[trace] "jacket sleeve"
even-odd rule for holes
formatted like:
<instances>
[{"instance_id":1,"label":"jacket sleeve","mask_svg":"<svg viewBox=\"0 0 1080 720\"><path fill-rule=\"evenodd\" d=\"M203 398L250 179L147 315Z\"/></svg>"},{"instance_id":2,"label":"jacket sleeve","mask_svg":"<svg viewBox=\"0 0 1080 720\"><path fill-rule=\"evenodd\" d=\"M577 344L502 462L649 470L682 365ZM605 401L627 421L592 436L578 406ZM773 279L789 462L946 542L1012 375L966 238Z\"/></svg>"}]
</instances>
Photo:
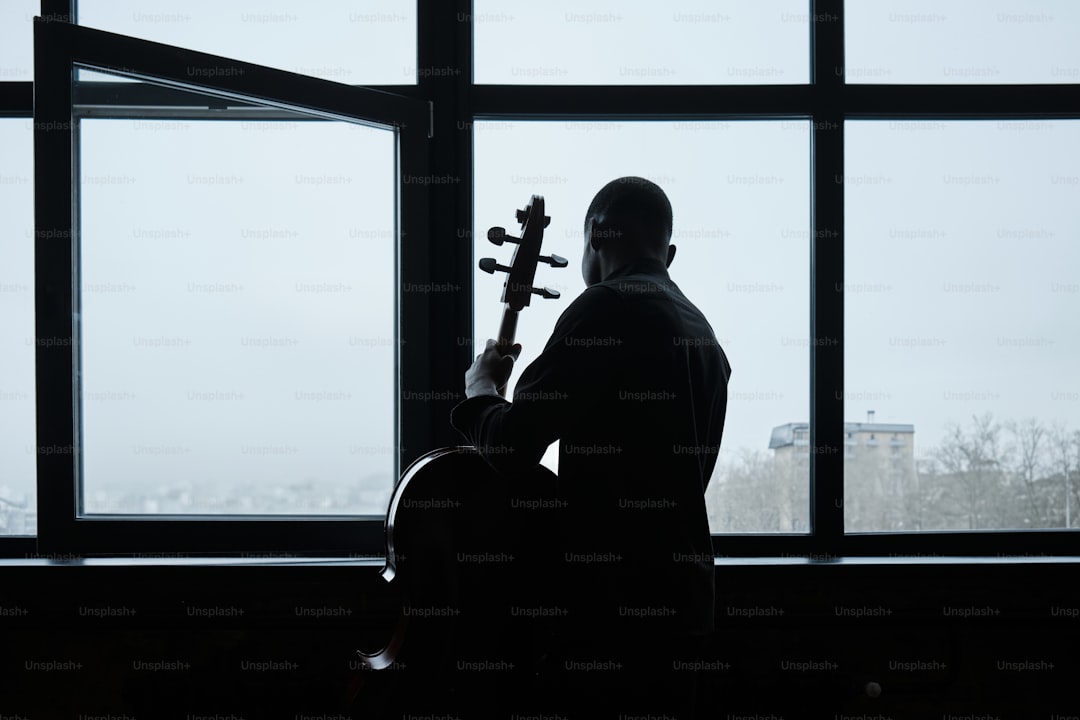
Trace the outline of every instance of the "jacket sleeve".
<instances>
[{"instance_id":1,"label":"jacket sleeve","mask_svg":"<svg viewBox=\"0 0 1080 720\"><path fill-rule=\"evenodd\" d=\"M582 293L561 316L541 355L523 371L517 384L512 402L496 396L483 396L466 399L452 410L451 423L497 471L509 474L536 467L547 448L594 400L593 388L605 363L606 338L615 346L612 324L619 320L619 296L609 288L593 287Z\"/></svg>"}]
</instances>

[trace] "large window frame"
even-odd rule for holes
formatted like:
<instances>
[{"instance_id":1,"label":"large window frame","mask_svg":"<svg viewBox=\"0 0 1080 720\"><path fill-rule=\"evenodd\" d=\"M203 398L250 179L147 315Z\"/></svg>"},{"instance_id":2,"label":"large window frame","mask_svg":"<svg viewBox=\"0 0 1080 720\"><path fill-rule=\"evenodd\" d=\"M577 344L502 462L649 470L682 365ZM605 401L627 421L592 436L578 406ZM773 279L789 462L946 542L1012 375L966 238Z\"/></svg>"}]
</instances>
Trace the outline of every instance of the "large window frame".
<instances>
[{"instance_id":1,"label":"large window frame","mask_svg":"<svg viewBox=\"0 0 1080 720\"><path fill-rule=\"evenodd\" d=\"M447 283L460 289L436 302L413 297L401 308L403 388L412 387L423 401L399 401L404 463L430 449L460 443L446 420L473 354L458 338L472 338L472 200L473 194L472 123L477 120L619 120L808 119L811 124L810 338L810 532L802 535L745 534L713 536L717 556L789 556L831 561L842 557L936 555L1000 556L1077 554L1080 536L1074 531L1040 530L845 534L843 519L844 428L844 186L834 179L844 175L844 124L846 120L1080 119L1080 85L884 85L844 83L844 0L809 0L811 78L806 85L710 86L538 86L474 85L472 78L472 24L459 19L473 17L471 0L418 0L418 68L461 68L460 74L420 73L415 85L373 87L411 98L431 108L425 157L429 174L456 180L429 191L408 235L422 239L415 260L416 282ZM382 550L380 517L340 522L306 518L287 520L239 517L215 522L216 529L189 543L177 535L151 541L151 534L128 552L229 552L259 551L378 554ZM117 527L97 539L73 537L58 543L60 527L45 518L56 509L74 507L68 489L42 478L39 467L40 536L36 539L0 539L0 552L115 552ZM71 385L49 388L48 381L70 376L70 364L42 357L38 354L38 403L57 408ZM34 114L34 83L0 83L0 114L25 118ZM74 0L42 0L42 15L57 24L75 16ZM38 227L61 227L56 218L71 209L39 207ZM39 414L39 434L54 422ZM156 524L142 519L117 522Z\"/></svg>"},{"instance_id":2,"label":"large window frame","mask_svg":"<svg viewBox=\"0 0 1080 720\"><path fill-rule=\"evenodd\" d=\"M834 179L844 177L844 120L1080 119L1080 94L1076 85L849 85L844 82L844 0L811 0L809 4L811 77L808 85L716 86L524 86L483 85L467 87L473 119L524 120L741 120L806 118L811 122L810 339L810 533L802 535L752 533L713 535L713 547L718 556L795 556L828 561L847 556L882 556L955 555L996 556L1074 554L1080 546L1080 534L1055 530L913 532L909 533L845 533L843 519L844 433L844 186Z\"/></svg>"},{"instance_id":3,"label":"large window frame","mask_svg":"<svg viewBox=\"0 0 1080 720\"><path fill-rule=\"evenodd\" d=\"M312 118L368 123L394 133L397 147L394 163L397 237L426 237L426 184L406 180L427 176L428 106L411 98L294 74L61 22L35 20L35 251L37 362L37 464L39 523L38 550L48 553L215 552L340 552L375 546L379 540L378 519L343 516L156 516L80 515L82 441L79 307L80 239L78 162L81 118L91 109L94 117L234 120L243 117L269 121L296 117L289 109L299 109ZM425 281L426 254L418 243L397 244L395 308L382 308L400 318L426 315L426 301L421 295L400 292L400 288ZM406 359L395 342L397 377L392 378L398 397L412 397L424 381L423 357ZM396 405L392 419L397 448L417 444L423 411L403 414ZM129 77L153 79L153 83L76 82L80 67L121 73ZM208 96L208 107L193 107L189 89ZM191 76L190 68L227 68L229 72ZM394 457L395 477L411 458ZM402 330L411 324L397 323L395 339L404 339ZM40 342L44 338L71 339L58 342Z\"/></svg>"}]
</instances>

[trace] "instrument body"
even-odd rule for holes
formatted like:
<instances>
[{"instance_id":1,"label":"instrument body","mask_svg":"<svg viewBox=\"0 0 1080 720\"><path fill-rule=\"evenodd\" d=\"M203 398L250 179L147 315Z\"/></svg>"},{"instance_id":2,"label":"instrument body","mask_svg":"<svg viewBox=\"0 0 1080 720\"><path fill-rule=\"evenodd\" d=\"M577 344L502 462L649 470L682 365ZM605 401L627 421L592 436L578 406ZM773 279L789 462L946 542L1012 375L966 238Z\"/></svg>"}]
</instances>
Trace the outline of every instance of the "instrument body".
<instances>
[{"instance_id":1,"label":"instrument body","mask_svg":"<svg viewBox=\"0 0 1080 720\"><path fill-rule=\"evenodd\" d=\"M435 449L414 461L403 473L391 497L385 523L386 563L380 575L401 595L401 613L390 641L376 653L357 652L366 670L390 668L404 652L407 636L409 673L429 687L459 688L479 677L490 681L490 674L471 672L479 663L506 662L527 675L533 625L529 620L528 608L537 604L544 548L550 548L551 514L537 511L555 493L557 476L541 465L511 479L496 472L472 446ZM544 215L543 197L534 195L526 208L517 212L523 230L521 238L508 237L503 228L492 228L487 235L494 244L516 243L511 266L503 266L488 257L479 263L482 270L508 272L502 298L506 306L497 341L500 348L512 347L518 312L529 304L532 294L558 299L559 292L531 287L538 261L566 268L565 258L539 255L543 231L550 219Z\"/></svg>"},{"instance_id":2,"label":"instrument body","mask_svg":"<svg viewBox=\"0 0 1080 720\"><path fill-rule=\"evenodd\" d=\"M387 558L380 575L388 582L397 584L403 596L402 612L394 636L384 649L376 653L359 653L363 661L372 671L390 667L401 651L407 626L419 624L438 626L489 624L491 616L487 611L501 608L500 616L508 617L515 597L529 584L529 571L546 535L538 509L554 491L558 476L542 465L512 479L498 474L471 445L433 450L414 461L403 474L393 493L385 523Z\"/></svg>"}]
</instances>

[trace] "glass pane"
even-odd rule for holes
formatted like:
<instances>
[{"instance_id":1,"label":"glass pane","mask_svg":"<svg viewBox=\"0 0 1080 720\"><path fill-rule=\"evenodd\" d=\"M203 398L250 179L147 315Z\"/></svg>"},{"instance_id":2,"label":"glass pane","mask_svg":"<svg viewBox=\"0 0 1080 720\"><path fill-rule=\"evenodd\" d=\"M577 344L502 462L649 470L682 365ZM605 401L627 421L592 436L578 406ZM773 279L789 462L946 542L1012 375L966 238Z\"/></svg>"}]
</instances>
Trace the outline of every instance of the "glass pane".
<instances>
[{"instance_id":1,"label":"glass pane","mask_svg":"<svg viewBox=\"0 0 1080 720\"><path fill-rule=\"evenodd\" d=\"M23 81L33 81L33 17L40 14L40 0L7 0L0 4L0 82Z\"/></svg>"},{"instance_id":2,"label":"glass pane","mask_svg":"<svg viewBox=\"0 0 1080 720\"><path fill-rule=\"evenodd\" d=\"M1075 210L1080 178L1080 121L891 122L847 123L845 279L847 463L845 477L845 522L848 531L952 530L1076 527L1080 499L1080 383L1075 368L1080 342L1075 323L1080 314L1080 223Z\"/></svg>"},{"instance_id":3,"label":"glass pane","mask_svg":"<svg viewBox=\"0 0 1080 720\"><path fill-rule=\"evenodd\" d=\"M970 84L1041 83L1080 83L1080 45L1075 41L1080 31L1080 5L1072 0L1027 0L1023 3L1004 0L847 0L845 22L846 81L852 83Z\"/></svg>"},{"instance_id":4,"label":"glass pane","mask_svg":"<svg viewBox=\"0 0 1080 720\"><path fill-rule=\"evenodd\" d=\"M743 0L718 4L707 0L676 0L664 3L627 3L616 0L599 0L534 3L521 0L475 0L474 5L474 79L481 84L581 85L798 84L809 82L809 20L806 0L776 0L766 3Z\"/></svg>"},{"instance_id":5,"label":"glass pane","mask_svg":"<svg viewBox=\"0 0 1080 720\"><path fill-rule=\"evenodd\" d=\"M292 121L227 121L82 119L81 124L81 259L84 500L87 513L383 513L395 476L395 136L392 131L338 122L310 121L297 114Z\"/></svg>"},{"instance_id":6,"label":"glass pane","mask_svg":"<svg viewBox=\"0 0 1080 720\"><path fill-rule=\"evenodd\" d=\"M0 118L0 535L35 535L37 522L36 502L35 363L33 157L33 121L28 118L22 119Z\"/></svg>"},{"instance_id":7,"label":"glass pane","mask_svg":"<svg viewBox=\"0 0 1080 720\"><path fill-rule=\"evenodd\" d=\"M78 21L83 25L289 71L354 85L407 84L416 83L416 0L367 0L360 4L340 0L306 0L300 3L289 0L251 0L223 2L216 0L190 0L180 3L170 0L78 0Z\"/></svg>"},{"instance_id":8,"label":"glass pane","mask_svg":"<svg viewBox=\"0 0 1080 720\"><path fill-rule=\"evenodd\" d=\"M545 232L544 250L565 256L571 265L563 271L540 266L535 282L560 290L563 299L536 301L520 316L517 339L524 347L517 367L524 368L542 349L559 315L585 287L579 271L585 213L594 194L608 181L624 175L644 176L664 188L674 208L673 242L679 250L671 269L672 278L708 318L733 367L725 434L716 471L706 494L713 532L806 532L808 528L808 464L783 450L769 449L774 427L808 418L809 386L809 123L801 120L764 122L476 122L475 256L509 256L486 241L486 228L497 224L515 230L514 209L523 207L533 193L543 195L551 224ZM503 306L500 301L503 277L475 271L476 343L496 335ZM551 447L544 463L554 468L558 449Z\"/></svg>"}]
</instances>

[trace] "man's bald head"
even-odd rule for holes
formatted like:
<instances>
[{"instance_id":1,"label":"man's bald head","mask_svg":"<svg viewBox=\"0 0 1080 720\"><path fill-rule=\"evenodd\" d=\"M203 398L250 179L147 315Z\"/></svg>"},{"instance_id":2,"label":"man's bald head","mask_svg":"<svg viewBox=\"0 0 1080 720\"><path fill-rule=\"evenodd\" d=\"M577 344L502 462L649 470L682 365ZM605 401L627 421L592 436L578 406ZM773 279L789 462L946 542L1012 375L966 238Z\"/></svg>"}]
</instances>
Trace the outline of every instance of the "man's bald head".
<instances>
[{"instance_id":1,"label":"man's bald head","mask_svg":"<svg viewBox=\"0 0 1080 720\"><path fill-rule=\"evenodd\" d=\"M656 259L670 266L675 248L670 243L672 231L672 210L670 202L662 189L654 183L641 177L629 176L610 181L594 197L585 216L585 246L582 261L582 274L587 286L598 282L609 273L623 266L641 259Z\"/></svg>"},{"instance_id":2,"label":"man's bald head","mask_svg":"<svg viewBox=\"0 0 1080 720\"><path fill-rule=\"evenodd\" d=\"M671 237L673 220L671 204L663 190L656 184L644 178L629 176L610 181L593 198L585 217L585 229L587 233L590 220L603 227L621 233L620 238L631 234L638 237L632 238L649 246L640 249L663 253Z\"/></svg>"}]
</instances>

